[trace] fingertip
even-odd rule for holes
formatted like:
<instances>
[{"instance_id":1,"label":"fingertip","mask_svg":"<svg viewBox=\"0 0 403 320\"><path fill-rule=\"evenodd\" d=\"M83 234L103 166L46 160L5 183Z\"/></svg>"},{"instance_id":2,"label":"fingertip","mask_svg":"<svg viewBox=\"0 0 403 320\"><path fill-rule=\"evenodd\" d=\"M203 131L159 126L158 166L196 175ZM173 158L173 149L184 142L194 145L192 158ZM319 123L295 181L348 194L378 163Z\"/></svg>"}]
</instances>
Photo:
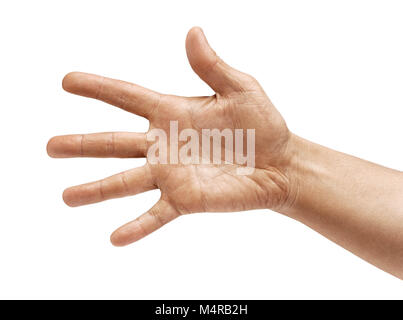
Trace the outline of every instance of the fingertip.
<instances>
[{"instance_id":1,"label":"fingertip","mask_svg":"<svg viewBox=\"0 0 403 320\"><path fill-rule=\"evenodd\" d=\"M119 247L126 246L135 242L141 239L146 235L144 231L141 227L137 219L127 223L123 225L117 229L111 234L110 239L111 243L115 246Z\"/></svg>"},{"instance_id":2,"label":"fingertip","mask_svg":"<svg viewBox=\"0 0 403 320\"><path fill-rule=\"evenodd\" d=\"M110 239L111 244L116 247L123 247L127 245L127 243L123 241L122 240L117 231L117 230L111 234Z\"/></svg>"},{"instance_id":3,"label":"fingertip","mask_svg":"<svg viewBox=\"0 0 403 320\"><path fill-rule=\"evenodd\" d=\"M67 74L66 74L63 79L62 82L62 87L65 91L70 92L74 92L76 87L77 80L80 74L80 72L71 72Z\"/></svg>"},{"instance_id":4,"label":"fingertip","mask_svg":"<svg viewBox=\"0 0 403 320\"><path fill-rule=\"evenodd\" d=\"M205 38L204 33L202 28L198 26L195 26L193 27L189 30L187 35L187 39L190 39L201 34L201 36L202 34Z\"/></svg>"},{"instance_id":5,"label":"fingertip","mask_svg":"<svg viewBox=\"0 0 403 320\"><path fill-rule=\"evenodd\" d=\"M49 157L55 158L56 156L56 137L52 137L48 142L46 148L47 153Z\"/></svg>"},{"instance_id":6,"label":"fingertip","mask_svg":"<svg viewBox=\"0 0 403 320\"><path fill-rule=\"evenodd\" d=\"M62 82L62 86L64 90L70 93L92 98L98 98L99 90L101 85L102 85L105 78L94 74L85 73L81 72L70 72L63 78Z\"/></svg>"},{"instance_id":7,"label":"fingertip","mask_svg":"<svg viewBox=\"0 0 403 320\"><path fill-rule=\"evenodd\" d=\"M65 189L62 195L62 196L64 203L70 207L76 207L79 205L75 199L76 198L72 189L73 188L69 188Z\"/></svg>"},{"instance_id":8,"label":"fingertip","mask_svg":"<svg viewBox=\"0 0 403 320\"><path fill-rule=\"evenodd\" d=\"M189 30L186 40L186 49L188 57L190 62L196 62L202 58L211 53L213 53L213 51L209 45L206 37L201 27L195 26Z\"/></svg>"}]
</instances>

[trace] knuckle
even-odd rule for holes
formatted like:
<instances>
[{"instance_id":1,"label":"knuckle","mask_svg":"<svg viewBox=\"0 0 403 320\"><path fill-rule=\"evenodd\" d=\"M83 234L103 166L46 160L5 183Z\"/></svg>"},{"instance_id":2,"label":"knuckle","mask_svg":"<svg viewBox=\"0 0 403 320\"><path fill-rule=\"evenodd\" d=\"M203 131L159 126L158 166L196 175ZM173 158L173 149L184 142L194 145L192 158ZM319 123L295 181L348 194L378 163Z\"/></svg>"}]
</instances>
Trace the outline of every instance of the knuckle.
<instances>
[{"instance_id":1,"label":"knuckle","mask_svg":"<svg viewBox=\"0 0 403 320\"><path fill-rule=\"evenodd\" d=\"M150 216L154 219L158 226L160 227L165 224L162 218L161 210L159 208L155 208L155 207L149 210L149 212Z\"/></svg>"},{"instance_id":2,"label":"knuckle","mask_svg":"<svg viewBox=\"0 0 403 320\"><path fill-rule=\"evenodd\" d=\"M106 197L106 196L104 188L104 180L99 180L98 184L99 196L101 201L108 199Z\"/></svg>"},{"instance_id":3,"label":"knuckle","mask_svg":"<svg viewBox=\"0 0 403 320\"><path fill-rule=\"evenodd\" d=\"M86 136L83 134L81 134L79 138L80 142L79 141L80 148L79 153L80 151L80 155L81 157L84 156L84 148L85 140Z\"/></svg>"},{"instance_id":4,"label":"knuckle","mask_svg":"<svg viewBox=\"0 0 403 320\"><path fill-rule=\"evenodd\" d=\"M119 175L120 181L123 188L124 194L129 194L130 192L130 190L126 175L126 172L121 172Z\"/></svg>"},{"instance_id":5,"label":"knuckle","mask_svg":"<svg viewBox=\"0 0 403 320\"><path fill-rule=\"evenodd\" d=\"M107 138L106 144L107 154L111 155L109 156L114 156L115 154L115 147L116 141L115 136L115 132L111 132L109 135L108 140Z\"/></svg>"},{"instance_id":6,"label":"knuckle","mask_svg":"<svg viewBox=\"0 0 403 320\"><path fill-rule=\"evenodd\" d=\"M102 76L95 94L94 98L97 99L102 99L104 87L104 85L106 78L103 76Z\"/></svg>"}]
</instances>

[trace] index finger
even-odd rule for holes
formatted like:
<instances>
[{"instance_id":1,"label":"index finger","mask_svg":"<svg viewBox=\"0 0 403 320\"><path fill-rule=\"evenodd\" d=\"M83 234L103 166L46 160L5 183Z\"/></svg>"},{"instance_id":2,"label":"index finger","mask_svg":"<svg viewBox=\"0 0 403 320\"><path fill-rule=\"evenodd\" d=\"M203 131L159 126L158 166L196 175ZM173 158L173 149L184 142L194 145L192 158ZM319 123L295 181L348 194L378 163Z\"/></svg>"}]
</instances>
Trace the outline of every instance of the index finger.
<instances>
[{"instance_id":1,"label":"index finger","mask_svg":"<svg viewBox=\"0 0 403 320\"><path fill-rule=\"evenodd\" d=\"M147 118L153 113L154 109L158 107L161 96L161 94L134 84L127 82L87 73L77 72L70 72L64 78L62 84L64 90L71 93L100 100L125 110Z\"/></svg>"}]
</instances>

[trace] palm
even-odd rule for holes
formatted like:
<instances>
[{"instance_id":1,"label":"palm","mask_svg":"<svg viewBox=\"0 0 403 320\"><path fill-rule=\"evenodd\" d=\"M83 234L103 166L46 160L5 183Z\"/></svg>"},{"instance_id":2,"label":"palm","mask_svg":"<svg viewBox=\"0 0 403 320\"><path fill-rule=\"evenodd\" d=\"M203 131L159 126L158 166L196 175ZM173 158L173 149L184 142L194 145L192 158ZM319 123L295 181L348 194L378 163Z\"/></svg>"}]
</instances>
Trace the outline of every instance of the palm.
<instances>
[{"instance_id":1,"label":"palm","mask_svg":"<svg viewBox=\"0 0 403 320\"><path fill-rule=\"evenodd\" d=\"M240 166L235 164L204 165L200 164L192 165L150 165L152 175L156 178L156 182L162 193L164 199L168 201L181 213L186 213L212 211L238 211L259 208L265 208L279 205L284 194L285 183L279 169L276 167L278 163L270 149L274 145L266 138L271 130L265 129L265 134L257 135L256 145L263 146L261 154L268 153L265 157L260 156L258 166L252 175L236 175L236 169ZM241 98L236 96L231 99L212 97L182 98L172 96L164 97L160 102L151 122L151 127L162 128L169 133L169 121L177 120L182 127L196 129L201 136L201 128L208 129L245 129L257 126L257 120L250 124L245 119L247 114L258 108L252 109L244 103L239 103L241 99L245 99L245 92ZM265 103L269 103L264 93L259 91L251 93L255 100L265 99ZM267 119L261 113L255 115L257 119ZM270 112L270 108L264 105L265 112ZM268 122L265 120L264 127L269 128ZM228 117L231 113L234 117ZM251 102L250 97L246 97Z\"/></svg>"},{"instance_id":2,"label":"palm","mask_svg":"<svg viewBox=\"0 0 403 320\"><path fill-rule=\"evenodd\" d=\"M65 77L63 84L65 89L70 92L99 99L118 106L126 110L148 118L150 122L150 130L157 128L169 133L170 121L178 121L179 130L192 128L201 135L201 129L247 129L254 128L256 132L256 142L255 169L252 174L246 175L235 174L239 165L226 163L216 164L203 164L199 163L187 164L151 164L149 160L145 166L133 169L99 181L67 189L64 194L64 199L67 204L75 206L138 193L157 188L161 189L161 199L150 211L117 230L112 237L112 242L117 245L123 245L139 239L182 214L210 211L236 211L260 208L281 207L288 195L288 178L284 169L287 159L285 155L289 132L281 116L273 106L259 85L254 79L227 66L206 45L204 38L198 29L194 29L188 34L187 45L188 56L194 71L216 91L216 96L188 98L159 94L129 83L81 73L72 73ZM61 136L51 139L48 145L49 155L56 157L91 156L142 157L146 156L151 143L147 138L147 134L135 133L103 133L101 134Z\"/></svg>"}]
</instances>

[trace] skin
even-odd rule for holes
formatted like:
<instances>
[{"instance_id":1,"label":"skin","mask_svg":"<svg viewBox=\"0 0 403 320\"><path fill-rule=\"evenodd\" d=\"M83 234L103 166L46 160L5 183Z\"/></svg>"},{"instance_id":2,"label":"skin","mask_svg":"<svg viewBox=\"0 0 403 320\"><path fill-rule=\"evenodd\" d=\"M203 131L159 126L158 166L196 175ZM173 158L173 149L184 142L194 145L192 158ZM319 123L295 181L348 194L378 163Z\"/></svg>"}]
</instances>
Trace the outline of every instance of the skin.
<instances>
[{"instance_id":1,"label":"skin","mask_svg":"<svg viewBox=\"0 0 403 320\"><path fill-rule=\"evenodd\" d=\"M186 41L186 49L191 68L214 90L215 95L208 97L183 97L161 94L130 83L85 73L74 72L67 74L63 80L63 88L68 92L103 101L148 119L150 123L150 129L160 128L169 134L169 120L176 120L179 124L179 129L192 128L198 131L201 137L201 129L255 129L255 171L249 175L238 175L235 170L240 166L233 164L149 164L129 170L101 180L69 188L64 191L63 198L66 204L73 207L136 194L158 188L161 192L161 198L149 211L116 230L111 236L111 242L117 246L124 246L140 239L181 215L198 212L236 211L268 208L300 221L369 262L398 277L403 279L403 173L399 172L326 148L305 140L290 132L283 118L271 102L257 81L251 76L236 70L224 63L210 47L201 29L194 28L189 31ZM115 132L58 136L50 140L47 147L48 155L57 158L80 157L146 157L148 148L155 142L147 141L147 133Z\"/></svg>"}]
</instances>

